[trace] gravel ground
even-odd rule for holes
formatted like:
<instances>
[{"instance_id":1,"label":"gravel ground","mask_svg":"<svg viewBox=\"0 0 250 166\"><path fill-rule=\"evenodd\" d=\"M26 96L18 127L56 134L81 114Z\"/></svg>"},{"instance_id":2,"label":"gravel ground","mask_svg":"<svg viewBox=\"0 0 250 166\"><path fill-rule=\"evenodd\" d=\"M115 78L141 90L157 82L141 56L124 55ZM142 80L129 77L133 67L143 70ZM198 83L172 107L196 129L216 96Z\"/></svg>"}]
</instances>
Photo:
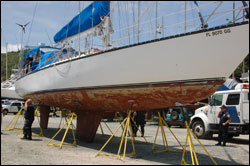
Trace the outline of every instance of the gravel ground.
<instances>
[{"instance_id":1,"label":"gravel ground","mask_svg":"<svg viewBox=\"0 0 250 166\"><path fill-rule=\"evenodd\" d=\"M170 165L180 165L182 157L182 153L170 152L157 153L157 154L152 153L152 147L157 129L157 125L149 124L145 125L145 137L149 143L145 144L143 137L136 137L135 150L136 148L136 158L126 157L124 161L118 159L114 157L100 156L95 157L97 153L108 139L111 134L103 122L102 125L105 135L102 135L100 128L98 129L97 134L93 143L88 143L77 140L77 147L71 146L63 146L61 150L58 146L47 146L47 144L57 130L60 122L60 118L50 118L49 123L49 128L43 131L44 133L44 137L33 137L33 141L22 140L16 135L19 130L14 130L8 131L4 130L14 115L10 114L4 117L2 124L1 147L1 165L70 165L74 164L79 165L112 165L116 164L121 165L130 165L134 164L139 165L160 165L165 164ZM214 135L214 139L206 140L204 139L200 140L207 150L219 165L237 165L241 164L245 165L249 165L249 135L244 135L230 139L226 147L218 146L214 146L217 142L217 135ZM118 150L121 133L120 129L116 135L103 150L101 154L116 154ZM212 165L214 164L196 140L193 140L199 163L203 165ZM166 127L165 128L168 144L171 149L180 150L182 149ZM187 132L186 129L175 127L171 127L176 136L180 141L184 146ZM155 149L163 149L163 143L161 133L159 133L156 142ZM39 134L40 132L37 118L32 125L33 134ZM106 122L114 133L120 122ZM54 143L59 144L65 130L64 130L51 142ZM185 157L186 162L190 164L192 163L190 155L189 147L187 147L187 153ZM68 143L73 143L72 131L70 131L67 136L65 142ZM132 153L132 147L130 141L128 143L127 153ZM24 121L20 120L15 127L22 127Z\"/></svg>"}]
</instances>

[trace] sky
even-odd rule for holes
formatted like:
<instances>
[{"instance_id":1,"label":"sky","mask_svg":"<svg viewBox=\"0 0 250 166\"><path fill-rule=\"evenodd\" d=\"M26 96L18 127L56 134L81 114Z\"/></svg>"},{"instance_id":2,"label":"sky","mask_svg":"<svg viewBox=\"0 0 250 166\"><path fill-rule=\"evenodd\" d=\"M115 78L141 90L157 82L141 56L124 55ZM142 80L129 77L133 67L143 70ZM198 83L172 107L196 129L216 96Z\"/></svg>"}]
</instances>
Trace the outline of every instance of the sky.
<instances>
[{"instance_id":1,"label":"sky","mask_svg":"<svg viewBox=\"0 0 250 166\"><path fill-rule=\"evenodd\" d=\"M40 43L45 43L46 45L50 45L54 43L53 38L58 31L83 9L93 2L91 1L12 1L1 1L1 53L6 53L6 43L8 43L7 51L16 51L21 45L21 28L15 23L24 24L29 23L26 28L26 32L23 37L23 45L36 46ZM117 2L113 1L111 7L113 9L113 13L111 14L114 33L111 38L115 41L119 41L120 37L124 39L120 42L114 43L114 46L119 46L129 44L137 43L137 24L134 24L138 18L138 1L127 1ZM158 38L184 32L184 15L185 1L159 1L157 4L157 23L158 27L164 27L164 30L159 28ZM140 1L140 13L143 15L140 21L140 41L155 39L156 15L156 1ZM187 11L187 31L197 30L197 26L201 25L198 13L193 1L186 1ZM218 1L197 1L200 7L200 11L206 20L220 2ZM228 12L224 14L212 16L208 22L209 27L227 23L227 19L232 20L232 12ZM229 2L224 2L216 12L219 12L233 9L233 1ZM236 9L242 6L241 1L236 1ZM81 43L81 50L84 49L84 43ZM82 36L81 40L83 40L87 36ZM128 28L134 25L136 26L133 28ZM242 16L241 12L238 17Z\"/></svg>"}]
</instances>

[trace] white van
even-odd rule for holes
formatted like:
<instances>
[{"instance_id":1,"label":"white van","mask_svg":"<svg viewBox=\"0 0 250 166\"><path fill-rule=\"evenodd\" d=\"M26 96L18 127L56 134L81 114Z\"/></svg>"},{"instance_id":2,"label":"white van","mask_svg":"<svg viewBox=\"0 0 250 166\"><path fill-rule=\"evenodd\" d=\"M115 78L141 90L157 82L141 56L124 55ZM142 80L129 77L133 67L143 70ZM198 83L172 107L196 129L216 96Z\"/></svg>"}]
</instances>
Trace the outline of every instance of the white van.
<instances>
[{"instance_id":1,"label":"white van","mask_svg":"<svg viewBox=\"0 0 250 166\"><path fill-rule=\"evenodd\" d=\"M239 83L234 90L219 91L210 97L208 105L195 110L195 115L191 117L190 127L197 136L199 138L212 137L213 133L218 133L219 127L219 121L218 114L222 105L225 105L229 114L230 114L231 120L228 131L229 132L228 136L231 137L235 136L239 136L239 134L249 134L249 83Z\"/></svg>"},{"instance_id":2,"label":"white van","mask_svg":"<svg viewBox=\"0 0 250 166\"><path fill-rule=\"evenodd\" d=\"M9 114L7 113L11 113L15 114L18 113L19 110L24 106L24 102L23 101L13 100L7 100L9 101L5 101L2 106L3 106L3 110L5 115Z\"/></svg>"}]
</instances>

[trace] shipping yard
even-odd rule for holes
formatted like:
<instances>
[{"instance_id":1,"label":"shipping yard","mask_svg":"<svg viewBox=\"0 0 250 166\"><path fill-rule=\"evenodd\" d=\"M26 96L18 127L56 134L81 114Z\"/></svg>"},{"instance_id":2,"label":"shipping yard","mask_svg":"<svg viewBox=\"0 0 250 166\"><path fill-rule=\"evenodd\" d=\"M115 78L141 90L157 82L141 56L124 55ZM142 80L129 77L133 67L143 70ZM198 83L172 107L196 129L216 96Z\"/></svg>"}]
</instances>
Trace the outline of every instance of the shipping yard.
<instances>
[{"instance_id":1,"label":"shipping yard","mask_svg":"<svg viewBox=\"0 0 250 166\"><path fill-rule=\"evenodd\" d=\"M135 139L136 158L126 157L124 161L118 159L114 157L100 156L95 156L111 135L111 133L102 121L104 137L99 127L97 133L94 143L88 143L77 140L77 147L71 146L63 146L61 150L58 146L49 146L47 145L49 141L56 132L61 118L57 117L55 118L51 118L49 122L49 129L44 130L44 137L33 137L33 141L22 140L17 136L18 130L7 131L3 131L4 135L1 135L1 165L75 165L93 165L145 165L181 165L182 153L168 152L157 153L157 154L152 153L152 148L157 128L157 124L146 124L145 129L145 137L149 143L147 145L143 138L138 135ZM240 135L229 140L226 147L218 146L214 146L217 142L217 135L214 135L214 138L210 139L204 139L200 140L217 163L219 165L249 165L249 135ZM198 142L193 139L198 159L200 165L215 165L206 154ZM121 131L118 131L116 136L102 152L106 154L116 154L118 150L120 142ZM186 128L171 127L176 136L180 141L182 145L184 145L187 132ZM180 150L182 149L167 129L166 130L166 135L169 147L176 150ZM158 135L155 149L164 149L162 137ZM2 129L6 127L10 121L14 116L10 114L4 117ZM118 122L106 122L112 132L116 129L120 123ZM33 134L39 134L40 132L39 126L36 120L33 125ZM68 143L73 143L73 137L71 131L67 135L65 142ZM190 164L192 163L190 155L189 147L187 147L186 161ZM52 143L60 143L63 135L59 135ZM131 143L132 142L128 141L128 153L132 152ZM23 122L21 120L16 127L22 127Z\"/></svg>"},{"instance_id":2,"label":"shipping yard","mask_svg":"<svg viewBox=\"0 0 250 166\"><path fill-rule=\"evenodd\" d=\"M2 15L1 44L1 62L1 165L249 165L249 2L245 1L95 1L20 1L1 1Z\"/></svg>"}]
</instances>

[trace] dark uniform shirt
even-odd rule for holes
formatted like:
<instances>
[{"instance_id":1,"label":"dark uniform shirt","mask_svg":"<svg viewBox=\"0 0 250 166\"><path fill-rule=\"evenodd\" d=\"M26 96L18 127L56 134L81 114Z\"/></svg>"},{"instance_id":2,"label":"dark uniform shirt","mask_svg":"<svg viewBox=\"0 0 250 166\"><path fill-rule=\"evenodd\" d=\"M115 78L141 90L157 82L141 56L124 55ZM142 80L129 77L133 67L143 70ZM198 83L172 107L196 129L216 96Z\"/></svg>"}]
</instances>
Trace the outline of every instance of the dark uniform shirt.
<instances>
[{"instance_id":1,"label":"dark uniform shirt","mask_svg":"<svg viewBox=\"0 0 250 166\"><path fill-rule=\"evenodd\" d=\"M228 112L223 112L220 117L220 121L219 124L221 125L227 121L227 120L231 119L230 116ZM228 125L228 124L227 123L227 125Z\"/></svg>"},{"instance_id":2,"label":"dark uniform shirt","mask_svg":"<svg viewBox=\"0 0 250 166\"><path fill-rule=\"evenodd\" d=\"M138 114L135 116L135 122L138 124L145 124L145 111L139 111L135 112Z\"/></svg>"},{"instance_id":3,"label":"dark uniform shirt","mask_svg":"<svg viewBox=\"0 0 250 166\"><path fill-rule=\"evenodd\" d=\"M28 106L26 112L25 110L24 118L28 120L33 121L34 119L34 109L33 105L29 105L31 106Z\"/></svg>"}]
</instances>

